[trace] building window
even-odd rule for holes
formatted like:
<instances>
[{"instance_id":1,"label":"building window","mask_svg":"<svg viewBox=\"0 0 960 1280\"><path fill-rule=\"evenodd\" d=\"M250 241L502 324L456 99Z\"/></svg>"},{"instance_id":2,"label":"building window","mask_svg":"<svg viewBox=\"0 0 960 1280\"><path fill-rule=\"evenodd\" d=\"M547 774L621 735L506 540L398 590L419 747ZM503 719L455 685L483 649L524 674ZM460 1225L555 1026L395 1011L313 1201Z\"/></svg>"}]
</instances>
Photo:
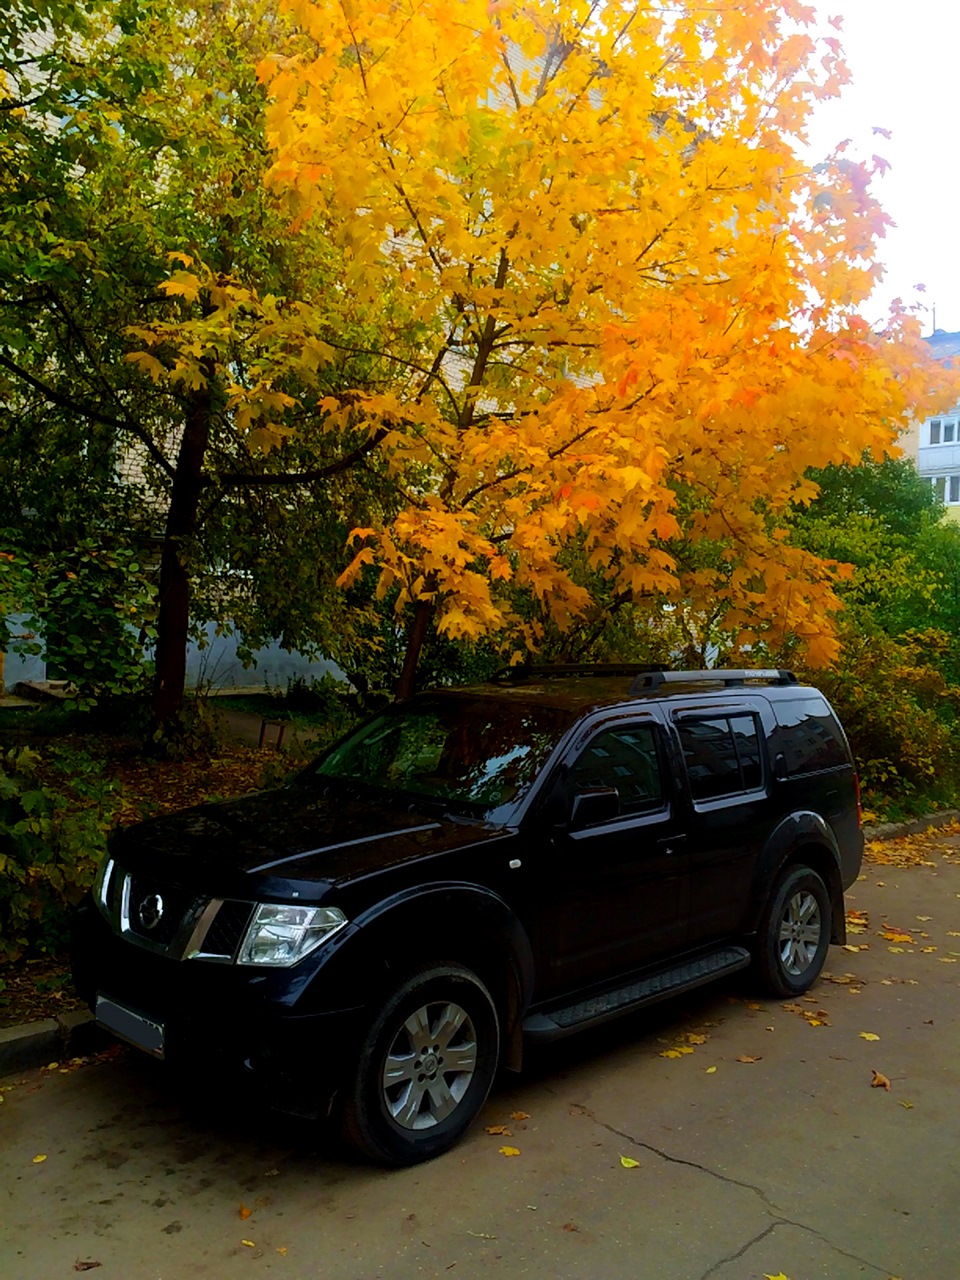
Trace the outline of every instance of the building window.
<instances>
[{"instance_id":1,"label":"building window","mask_svg":"<svg viewBox=\"0 0 960 1280\"><path fill-rule=\"evenodd\" d=\"M960 475L943 476L931 477L930 482L934 490L937 501L949 506L960 505Z\"/></svg>"},{"instance_id":2,"label":"building window","mask_svg":"<svg viewBox=\"0 0 960 1280\"><path fill-rule=\"evenodd\" d=\"M929 445L960 443L960 419L955 418L943 418L931 419L928 424L929 432Z\"/></svg>"}]
</instances>

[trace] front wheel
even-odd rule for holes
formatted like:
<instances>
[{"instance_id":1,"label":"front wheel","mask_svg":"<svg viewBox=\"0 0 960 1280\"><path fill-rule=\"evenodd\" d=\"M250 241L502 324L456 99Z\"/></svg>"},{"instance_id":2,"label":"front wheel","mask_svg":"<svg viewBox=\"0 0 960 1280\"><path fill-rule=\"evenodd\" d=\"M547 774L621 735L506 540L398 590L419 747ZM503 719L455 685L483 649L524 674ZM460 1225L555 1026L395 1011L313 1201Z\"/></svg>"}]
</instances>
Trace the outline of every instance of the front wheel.
<instances>
[{"instance_id":1,"label":"front wheel","mask_svg":"<svg viewBox=\"0 0 960 1280\"><path fill-rule=\"evenodd\" d=\"M494 1002L480 979L467 969L452 964L434 966L415 973L387 999L375 1017L362 1046L357 1071L348 1086L341 1110L341 1128L349 1143L376 1162L393 1166L409 1165L438 1156L455 1145L482 1108L496 1073L499 1054L499 1024Z\"/></svg>"},{"instance_id":2,"label":"front wheel","mask_svg":"<svg viewBox=\"0 0 960 1280\"><path fill-rule=\"evenodd\" d=\"M824 963L831 933L831 906L828 892L822 878L808 866L794 866L787 869L776 884L764 914L758 934L755 958L756 971L766 989L777 996L795 996L807 991L819 975Z\"/></svg>"}]
</instances>

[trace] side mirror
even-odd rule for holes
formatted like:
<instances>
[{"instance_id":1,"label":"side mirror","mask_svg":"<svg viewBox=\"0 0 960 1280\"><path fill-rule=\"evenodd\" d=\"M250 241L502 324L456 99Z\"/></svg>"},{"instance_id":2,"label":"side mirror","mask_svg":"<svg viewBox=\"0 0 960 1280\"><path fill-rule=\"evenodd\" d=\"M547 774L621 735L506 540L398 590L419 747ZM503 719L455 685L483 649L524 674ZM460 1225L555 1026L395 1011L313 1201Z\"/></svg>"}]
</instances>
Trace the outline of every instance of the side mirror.
<instances>
[{"instance_id":1,"label":"side mirror","mask_svg":"<svg viewBox=\"0 0 960 1280\"><path fill-rule=\"evenodd\" d=\"M611 787L598 787L582 790L574 796L570 816L570 828L575 829L597 825L620 816L620 801L618 789Z\"/></svg>"}]
</instances>

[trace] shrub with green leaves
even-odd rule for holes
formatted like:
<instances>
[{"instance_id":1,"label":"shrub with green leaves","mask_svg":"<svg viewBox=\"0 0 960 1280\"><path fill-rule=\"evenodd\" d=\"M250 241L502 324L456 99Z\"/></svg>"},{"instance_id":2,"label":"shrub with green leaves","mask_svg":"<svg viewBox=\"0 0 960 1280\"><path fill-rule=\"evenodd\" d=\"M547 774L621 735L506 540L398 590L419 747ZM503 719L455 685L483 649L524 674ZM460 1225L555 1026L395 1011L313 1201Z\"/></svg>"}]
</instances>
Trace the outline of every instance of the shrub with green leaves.
<instances>
[{"instance_id":1,"label":"shrub with green leaves","mask_svg":"<svg viewBox=\"0 0 960 1280\"><path fill-rule=\"evenodd\" d=\"M19 748L0 755L0 960L13 961L25 952L58 952L67 944L70 911L92 884L116 810L113 784L103 776L99 763L86 753L64 748L51 748L43 758L31 748Z\"/></svg>"},{"instance_id":2,"label":"shrub with green leaves","mask_svg":"<svg viewBox=\"0 0 960 1280\"><path fill-rule=\"evenodd\" d=\"M841 627L844 642L840 661L833 670L803 671L798 667L798 674L823 690L838 713L850 739L865 796L865 806L891 818L960 801L960 688L947 682L943 674L944 655L953 642L949 636L933 628L892 637L877 629L869 631L846 620Z\"/></svg>"}]
</instances>

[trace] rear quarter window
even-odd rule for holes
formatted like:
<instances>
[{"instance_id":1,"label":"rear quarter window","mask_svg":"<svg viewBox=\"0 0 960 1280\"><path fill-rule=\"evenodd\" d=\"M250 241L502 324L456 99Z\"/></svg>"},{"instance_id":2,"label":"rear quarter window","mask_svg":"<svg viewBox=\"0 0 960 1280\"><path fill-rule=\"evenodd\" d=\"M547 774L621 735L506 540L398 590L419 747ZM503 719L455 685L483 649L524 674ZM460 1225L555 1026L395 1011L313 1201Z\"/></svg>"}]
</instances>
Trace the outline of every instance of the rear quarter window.
<instances>
[{"instance_id":1,"label":"rear quarter window","mask_svg":"<svg viewBox=\"0 0 960 1280\"><path fill-rule=\"evenodd\" d=\"M850 764L850 757L842 731L832 710L822 696L809 695L802 698L777 700L773 704L778 726L774 749L783 756L788 777Z\"/></svg>"}]
</instances>

